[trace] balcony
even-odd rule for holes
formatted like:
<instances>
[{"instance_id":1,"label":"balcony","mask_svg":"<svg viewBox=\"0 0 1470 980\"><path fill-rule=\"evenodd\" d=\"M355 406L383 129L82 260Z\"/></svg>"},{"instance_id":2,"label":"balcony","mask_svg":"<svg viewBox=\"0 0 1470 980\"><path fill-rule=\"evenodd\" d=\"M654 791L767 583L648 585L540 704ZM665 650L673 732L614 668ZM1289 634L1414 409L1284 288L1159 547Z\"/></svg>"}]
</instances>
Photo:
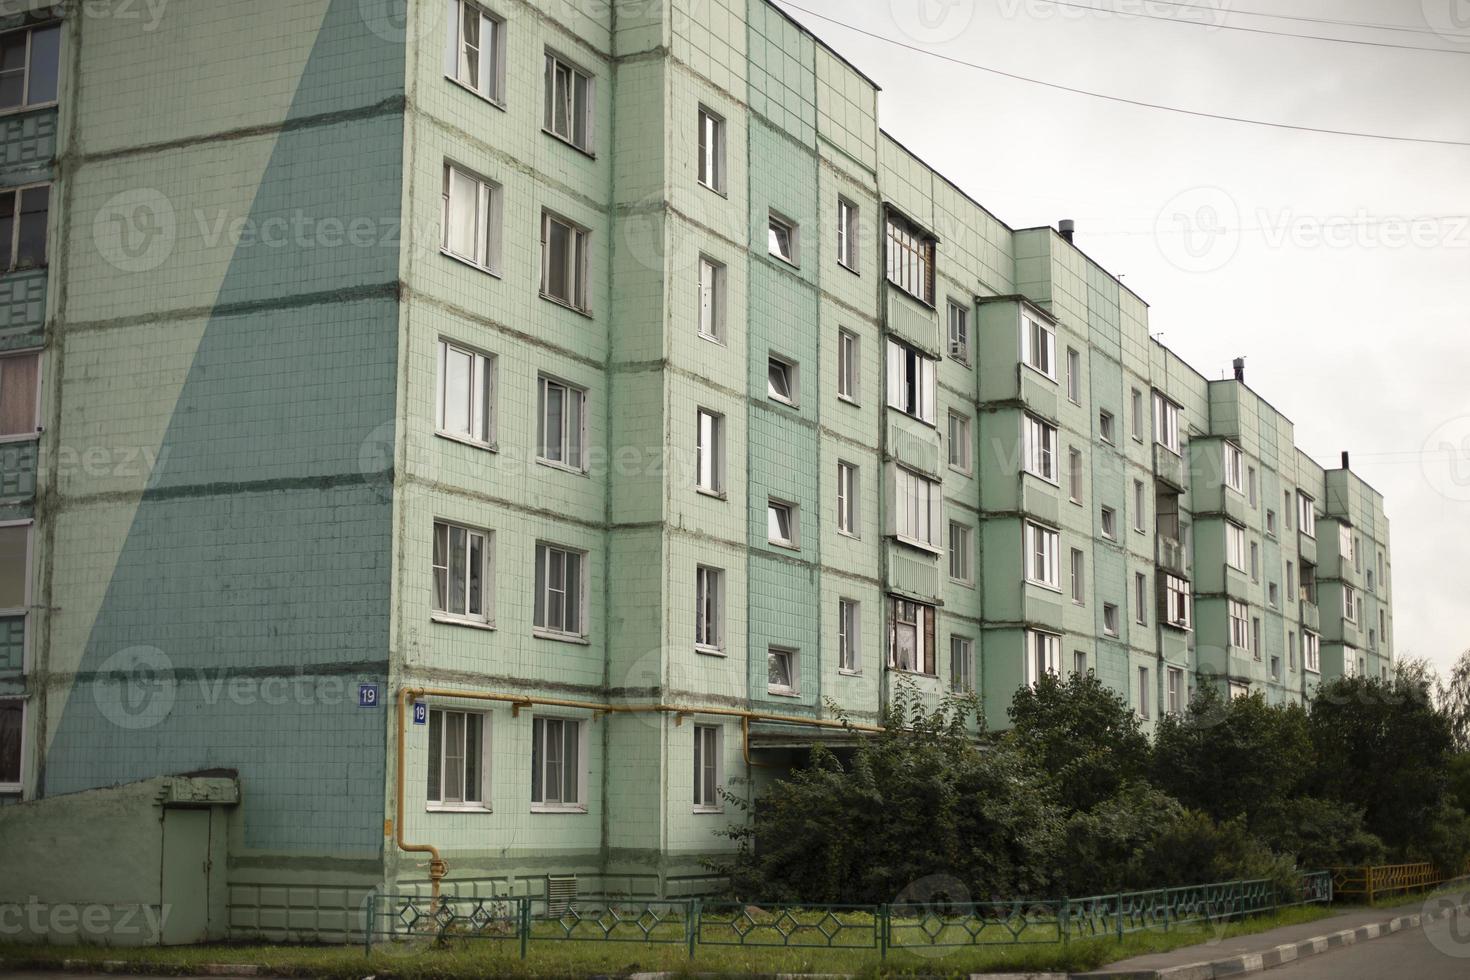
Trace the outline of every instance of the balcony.
<instances>
[{"instance_id":1,"label":"balcony","mask_svg":"<svg viewBox=\"0 0 1470 980\"><path fill-rule=\"evenodd\" d=\"M1300 603L1300 619L1302 627L1315 633L1320 633L1320 613L1317 605L1304 599Z\"/></svg>"},{"instance_id":2,"label":"balcony","mask_svg":"<svg viewBox=\"0 0 1470 980\"><path fill-rule=\"evenodd\" d=\"M1173 573L1181 577L1187 577L1188 572L1185 549L1183 543L1178 539L1161 534L1156 536L1156 563L1160 568Z\"/></svg>"},{"instance_id":3,"label":"balcony","mask_svg":"<svg viewBox=\"0 0 1470 980\"><path fill-rule=\"evenodd\" d=\"M1153 447L1154 459L1154 472L1156 479L1181 493L1189 490L1187 471L1184 459L1161 444L1155 443Z\"/></svg>"}]
</instances>

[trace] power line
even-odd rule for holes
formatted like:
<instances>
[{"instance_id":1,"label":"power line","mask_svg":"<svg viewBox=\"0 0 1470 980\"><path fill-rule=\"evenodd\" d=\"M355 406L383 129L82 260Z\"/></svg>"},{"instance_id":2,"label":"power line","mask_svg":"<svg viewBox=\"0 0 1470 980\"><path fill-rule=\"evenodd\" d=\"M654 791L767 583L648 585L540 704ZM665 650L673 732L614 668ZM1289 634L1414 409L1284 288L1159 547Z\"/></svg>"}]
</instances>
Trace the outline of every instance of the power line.
<instances>
[{"instance_id":1,"label":"power line","mask_svg":"<svg viewBox=\"0 0 1470 980\"><path fill-rule=\"evenodd\" d=\"M1404 45L1364 39L1345 38L1271 30L1263 28L1223 24L1213 24L1202 21L1101 7L1065 0L1044 0L1056 6L1112 14L1122 17L1164 21L1175 24L1315 41L1404 50L1421 51L1461 56L1470 55L1470 51L1417 45ZM1197 10L1207 10L1188 4L1178 4Z\"/></svg>"},{"instance_id":2,"label":"power line","mask_svg":"<svg viewBox=\"0 0 1470 980\"><path fill-rule=\"evenodd\" d=\"M863 36L936 59L1018 81L1107 101L1195 117L1302 132L1387 141L1461 147L1470 147L1470 141L1380 134L1304 126L1207 112L1131 99L1074 87L1013 73L957 58L871 32L786 0L776 0L782 5Z\"/></svg>"},{"instance_id":3,"label":"power line","mask_svg":"<svg viewBox=\"0 0 1470 980\"><path fill-rule=\"evenodd\" d=\"M1213 8L1176 0L1148 0L1150 4L1183 8L1206 13L1217 13L1221 15L1239 14L1247 16L1367 29L1398 32L1441 37L1470 39L1470 34L1396 25L1326 18L1316 18L1297 15L1289 15L1233 8Z\"/></svg>"}]
</instances>

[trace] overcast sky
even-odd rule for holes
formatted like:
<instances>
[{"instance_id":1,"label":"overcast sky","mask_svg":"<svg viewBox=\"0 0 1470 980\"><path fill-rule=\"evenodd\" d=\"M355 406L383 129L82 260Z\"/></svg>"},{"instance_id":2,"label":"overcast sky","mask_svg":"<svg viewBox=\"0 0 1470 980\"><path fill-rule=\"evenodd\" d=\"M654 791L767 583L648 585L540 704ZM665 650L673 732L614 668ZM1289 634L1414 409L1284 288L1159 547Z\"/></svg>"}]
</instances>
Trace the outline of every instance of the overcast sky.
<instances>
[{"instance_id":1,"label":"overcast sky","mask_svg":"<svg viewBox=\"0 0 1470 980\"><path fill-rule=\"evenodd\" d=\"M799 0L781 5L881 85L880 120L885 129L1015 228L1077 220L1077 244L1150 304L1151 331L1209 378L1221 378L1235 355L1247 356L1247 382L1296 424L1297 445L1328 467L1349 449L1355 471L1384 495L1392 529L1396 654L1430 659L1443 673L1470 641L1470 234L1470 147L1344 137L1205 119L1086 97L992 75L855 33L798 7L920 49L1021 75L1134 100L1300 126L1470 143L1470 0L1191 0L1196 10L1150 0L1067 0L1071 3L1152 14L1155 19L1076 9L1045 0ZM1252 33L1232 27L1357 39L1448 51L1403 50ZM1401 30L1371 30L1281 17L1397 25Z\"/></svg>"}]
</instances>

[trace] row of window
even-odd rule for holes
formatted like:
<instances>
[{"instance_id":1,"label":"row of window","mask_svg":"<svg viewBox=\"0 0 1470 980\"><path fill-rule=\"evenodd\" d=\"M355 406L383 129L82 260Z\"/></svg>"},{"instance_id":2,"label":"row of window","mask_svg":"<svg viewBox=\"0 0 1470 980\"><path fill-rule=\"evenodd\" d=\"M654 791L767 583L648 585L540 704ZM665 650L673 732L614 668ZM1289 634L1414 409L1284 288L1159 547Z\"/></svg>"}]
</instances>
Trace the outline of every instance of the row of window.
<instances>
[{"instance_id":1,"label":"row of window","mask_svg":"<svg viewBox=\"0 0 1470 980\"><path fill-rule=\"evenodd\" d=\"M436 520L433 529L432 570L434 616L439 618L473 624L494 625L495 532ZM581 638L587 635L587 552L539 540L535 545L533 588L533 627L539 634L568 638Z\"/></svg>"},{"instance_id":2,"label":"row of window","mask_svg":"<svg viewBox=\"0 0 1470 980\"><path fill-rule=\"evenodd\" d=\"M1036 684L1045 675L1061 676L1061 636L1037 630L1027 630L1024 670L1025 681L1028 686ZM1187 706L1191 692L1187 690L1185 672L1182 668L1165 667L1164 710L1172 714L1181 714ZM1137 670L1136 707L1141 717L1147 719L1152 717L1153 694L1151 669L1140 666ZM1089 670L1086 651L1076 650L1073 654L1072 671L1078 674L1086 674Z\"/></svg>"}]
</instances>

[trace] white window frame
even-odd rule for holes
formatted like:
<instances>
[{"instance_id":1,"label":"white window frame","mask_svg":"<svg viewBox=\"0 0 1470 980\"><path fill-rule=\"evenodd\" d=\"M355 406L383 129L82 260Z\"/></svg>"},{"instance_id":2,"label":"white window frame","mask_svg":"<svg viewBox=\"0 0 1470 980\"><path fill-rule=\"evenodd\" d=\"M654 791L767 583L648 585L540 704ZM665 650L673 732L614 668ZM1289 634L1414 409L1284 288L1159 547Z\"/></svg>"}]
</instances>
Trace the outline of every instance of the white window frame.
<instances>
[{"instance_id":1,"label":"white window frame","mask_svg":"<svg viewBox=\"0 0 1470 980\"><path fill-rule=\"evenodd\" d=\"M1116 510L1108 506L1103 506L1100 510L1100 528L1103 538L1114 541L1118 540L1117 533Z\"/></svg>"},{"instance_id":2,"label":"white window frame","mask_svg":"<svg viewBox=\"0 0 1470 980\"><path fill-rule=\"evenodd\" d=\"M953 690L971 692L975 690L974 676L975 670L973 640L968 637L952 634L950 638L951 686Z\"/></svg>"},{"instance_id":3,"label":"white window frame","mask_svg":"<svg viewBox=\"0 0 1470 980\"><path fill-rule=\"evenodd\" d=\"M1239 600L1229 599L1227 603L1229 647L1246 651L1250 649L1250 619L1249 608L1247 604Z\"/></svg>"},{"instance_id":4,"label":"white window frame","mask_svg":"<svg viewBox=\"0 0 1470 980\"><path fill-rule=\"evenodd\" d=\"M1230 567L1243 573L1247 571L1246 563L1247 559L1246 550L1246 530L1244 526L1226 520L1224 527L1226 564Z\"/></svg>"},{"instance_id":5,"label":"white window frame","mask_svg":"<svg viewBox=\"0 0 1470 980\"><path fill-rule=\"evenodd\" d=\"M589 267L591 230L567 218L548 210L543 210L541 224L542 271L540 292L541 298L581 313L590 313ZM568 247L563 271L569 291L567 296L559 296L551 290L552 255L551 239L553 225L565 229L568 237Z\"/></svg>"},{"instance_id":6,"label":"white window frame","mask_svg":"<svg viewBox=\"0 0 1470 980\"><path fill-rule=\"evenodd\" d=\"M974 584L973 571L972 529L960 521L950 520L948 524L948 552L949 578L953 581L969 586Z\"/></svg>"},{"instance_id":7,"label":"white window frame","mask_svg":"<svg viewBox=\"0 0 1470 980\"><path fill-rule=\"evenodd\" d=\"M934 306L936 277L935 272L936 243L934 238L911 221L890 209L885 217L886 271L888 283L927 306Z\"/></svg>"},{"instance_id":8,"label":"white window frame","mask_svg":"<svg viewBox=\"0 0 1470 980\"><path fill-rule=\"evenodd\" d=\"M1083 454L1078 448L1069 446L1069 501L1080 505L1083 501L1084 486L1083 477Z\"/></svg>"},{"instance_id":9,"label":"white window frame","mask_svg":"<svg viewBox=\"0 0 1470 980\"><path fill-rule=\"evenodd\" d=\"M724 772L723 759L723 726L713 725L693 725L693 776L692 799L694 813L721 813L724 809L721 796Z\"/></svg>"},{"instance_id":10,"label":"white window frame","mask_svg":"<svg viewBox=\"0 0 1470 980\"><path fill-rule=\"evenodd\" d=\"M935 630L935 607L926 604L894 596L889 604L891 620L889 634L887 665L890 669L932 677L938 675L937 653L929 647L929 637ZM912 630L914 637L913 649L914 661L906 666L901 659L899 637L908 630Z\"/></svg>"},{"instance_id":11,"label":"white window frame","mask_svg":"<svg viewBox=\"0 0 1470 980\"><path fill-rule=\"evenodd\" d=\"M948 328L948 354L950 358L966 366L970 366L970 349L969 308L953 299L949 299L947 304Z\"/></svg>"},{"instance_id":12,"label":"white window frame","mask_svg":"<svg viewBox=\"0 0 1470 980\"><path fill-rule=\"evenodd\" d=\"M1143 572L1135 572L1135 593L1134 597L1135 613L1135 621L1137 625L1147 626L1148 620L1149 593L1147 575Z\"/></svg>"},{"instance_id":13,"label":"white window frame","mask_svg":"<svg viewBox=\"0 0 1470 980\"><path fill-rule=\"evenodd\" d=\"M786 264L796 268L800 268L800 228L796 222L775 209L770 209L768 213L768 254Z\"/></svg>"},{"instance_id":14,"label":"white window frame","mask_svg":"<svg viewBox=\"0 0 1470 980\"><path fill-rule=\"evenodd\" d=\"M1139 714L1142 719L1147 720L1151 719L1150 696L1151 679L1149 668L1144 666L1137 667Z\"/></svg>"},{"instance_id":15,"label":"white window frame","mask_svg":"<svg viewBox=\"0 0 1470 980\"><path fill-rule=\"evenodd\" d=\"M845 196L839 195L837 207L837 262L844 268L858 273L860 257L860 207Z\"/></svg>"},{"instance_id":16,"label":"white window frame","mask_svg":"<svg viewBox=\"0 0 1470 980\"><path fill-rule=\"evenodd\" d=\"M799 406L799 368L796 362L771 351L768 355L768 397L772 400L794 408ZM785 382L785 392L781 391L774 379L777 375L777 368Z\"/></svg>"},{"instance_id":17,"label":"white window frame","mask_svg":"<svg viewBox=\"0 0 1470 980\"><path fill-rule=\"evenodd\" d=\"M532 789L530 806L531 812L584 813L588 811L588 722L584 719L538 714L532 720ZM551 766L556 763L547 749L555 732L561 743L557 757L560 767L558 774L558 795L550 800L546 791ZM567 726L575 726L574 734L570 736L576 746L574 799L567 800L567 758L566 747L569 741ZM541 799L536 798L539 783ZM541 770L538 779L537 768Z\"/></svg>"},{"instance_id":18,"label":"white window frame","mask_svg":"<svg viewBox=\"0 0 1470 980\"><path fill-rule=\"evenodd\" d=\"M1155 443L1163 446L1177 456L1181 454L1179 435L1179 407L1155 390L1154 395Z\"/></svg>"},{"instance_id":19,"label":"white window frame","mask_svg":"<svg viewBox=\"0 0 1470 980\"><path fill-rule=\"evenodd\" d=\"M1257 509L1259 505L1259 496L1258 473L1255 465L1248 465L1246 471L1246 479L1247 495L1249 504L1252 509Z\"/></svg>"},{"instance_id":20,"label":"white window frame","mask_svg":"<svg viewBox=\"0 0 1470 980\"><path fill-rule=\"evenodd\" d=\"M795 550L799 550L800 528L800 514L798 504L771 496L768 500L768 542L779 547ZM786 535L781 537L780 524L780 516L783 512L786 516Z\"/></svg>"},{"instance_id":21,"label":"white window frame","mask_svg":"<svg viewBox=\"0 0 1470 980\"><path fill-rule=\"evenodd\" d=\"M696 490L722 499L726 493L726 450L725 417L721 414L702 407L696 411Z\"/></svg>"},{"instance_id":22,"label":"white window frame","mask_svg":"<svg viewBox=\"0 0 1470 980\"><path fill-rule=\"evenodd\" d=\"M695 648L698 652L720 654L724 653L725 633L725 570L699 563L696 570Z\"/></svg>"},{"instance_id":23,"label":"white window frame","mask_svg":"<svg viewBox=\"0 0 1470 980\"><path fill-rule=\"evenodd\" d=\"M1056 334L1053 326L1023 309L1020 316L1021 340L1021 360L1024 365L1055 383L1057 379L1056 350Z\"/></svg>"},{"instance_id":24,"label":"white window frame","mask_svg":"<svg viewBox=\"0 0 1470 980\"><path fill-rule=\"evenodd\" d=\"M34 102L30 102L34 68L34 38L36 33L47 30L56 30L58 50L56 88L59 95L65 55L64 31L60 21L28 26L9 31L0 32L0 36L26 31L26 50L23 67L11 71L23 73L21 100L16 106L0 107L0 115L32 111L36 109L57 104L57 98Z\"/></svg>"},{"instance_id":25,"label":"white window frame","mask_svg":"<svg viewBox=\"0 0 1470 980\"><path fill-rule=\"evenodd\" d=\"M42 381L44 374L44 351L39 348L24 348L6 352L0 356L0 391L5 386L6 365L30 360L33 377L34 398L32 399L30 415L26 425L19 431L7 434L0 433L0 445L13 442L32 442L38 440L42 426L41 418L42 400Z\"/></svg>"},{"instance_id":26,"label":"white window frame","mask_svg":"<svg viewBox=\"0 0 1470 980\"><path fill-rule=\"evenodd\" d=\"M1060 531L1028 520L1023 528L1025 577L1027 582L1060 592L1059 554L1060 548Z\"/></svg>"},{"instance_id":27,"label":"white window frame","mask_svg":"<svg viewBox=\"0 0 1470 980\"><path fill-rule=\"evenodd\" d=\"M800 697L800 671L799 652L797 648L771 644L768 648L768 657L767 694L784 697ZM779 662L781 658L785 658L787 683L784 684L771 680L771 666L775 663Z\"/></svg>"},{"instance_id":28,"label":"white window frame","mask_svg":"<svg viewBox=\"0 0 1470 980\"><path fill-rule=\"evenodd\" d=\"M1297 490L1298 522L1300 534L1315 540L1316 536L1316 523L1315 500L1303 491Z\"/></svg>"},{"instance_id":29,"label":"white window frame","mask_svg":"<svg viewBox=\"0 0 1470 980\"><path fill-rule=\"evenodd\" d=\"M1187 631L1192 630L1192 587L1190 582L1182 577L1165 573L1165 610L1164 621L1166 625Z\"/></svg>"},{"instance_id":30,"label":"white window frame","mask_svg":"<svg viewBox=\"0 0 1470 980\"><path fill-rule=\"evenodd\" d=\"M430 706L425 737L426 764L425 787L426 809L430 811L455 811L492 812L490 767L491 761L491 713L437 705ZM462 768L468 764L469 722L470 717L478 719L479 735L478 782L478 799L445 798L445 777L446 765L451 759L447 736L448 718L453 715L462 717L458 761L461 768L459 776L462 787L462 796L467 797L469 783ZM434 729L434 716L438 716L440 745L439 758L434 758L432 734ZM429 781L435 768L438 772L439 794L437 798L429 796Z\"/></svg>"},{"instance_id":31,"label":"white window frame","mask_svg":"<svg viewBox=\"0 0 1470 980\"><path fill-rule=\"evenodd\" d=\"M1184 673L1182 669L1175 667L1166 667L1166 687L1167 709L1168 713L1174 715L1182 715L1185 707L1184 699Z\"/></svg>"},{"instance_id":32,"label":"white window frame","mask_svg":"<svg viewBox=\"0 0 1470 980\"><path fill-rule=\"evenodd\" d=\"M1027 687L1034 687L1043 675L1060 676L1060 665L1061 635L1036 630L1027 629L1024 634L1025 651L1023 656L1024 682Z\"/></svg>"},{"instance_id":33,"label":"white window frame","mask_svg":"<svg viewBox=\"0 0 1470 980\"><path fill-rule=\"evenodd\" d=\"M484 448L496 448L496 357L442 336L437 343L436 435ZM469 425L462 431L448 427L450 365L467 367L465 414Z\"/></svg>"},{"instance_id":34,"label":"white window frame","mask_svg":"<svg viewBox=\"0 0 1470 980\"><path fill-rule=\"evenodd\" d=\"M1072 602L1079 606L1086 606L1086 578L1085 553L1082 549L1072 548L1070 552L1069 563L1069 572Z\"/></svg>"},{"instance_id":35,"label":"white window frame","mask_svg":"<svg viewBox=\"0 0 1470 980\"><path fill-rule=\"evenodd\" d=\"M544 84L545 109L543 119L543 131L557 139L591 156L596 144L596 114L597 88L595 76L548 48L545 53ZM566 114L566 132L559 129L556 109L557 93L563 74L567 80L563 108ZM580 87L583 105L581 121L584 139L579 143L576 137L577 119L577 94Z\"/></svg>"},{"instance_id":36,"label":"white window frame","mask_svg":"<svg viewBox=\"0 0 1470 980\"><path fill-rule=\"evenodd\" d=\"M717 193L724 194L726 189L726 132L727 126L725 118L702 103L698 108L697 121L697 159L696 176L699 184Z\"/></svg>"},{"instance_id":37,"label":"white window frame","mask_svg":"<svg viewBox=\"0 0 1470 980\"><path fill-rule=\"evenodd\" d=\"M1137 442L1143 443L1144 439L1143 431L1144 419L1143 394L1140 389L1133 388L1130 395L1131 437Z\"/></svg>"},{"instance_id":38,"label":"white window frame","mask_svg":"<svg viewBox=\"0 0 1470 980\"><path fill-rule=\"evenodd\" d=\"M1244 454L1240 446L1226 440L1222 445L1222 464L1223 482L1225 486L1239 493L1243 493Z\"/></svg>"},{"instance_id":39,"label":"white window frame","mask_svg":"<svg viewBox=\"0 0 1470 980\"><path fill-rule=\"evenodd\" d=\"M445 76L461 87L498 106L504 107L505 77L506 27L504 19L492 13L483 6L470 0L448 0L450 9L445 57ZM475 46L480 76L478 82L468 77L469 71L467 52L468 46L463 37L464 24L471 14L478 15L478 42ZM488 32L491 43L485 44Z\"/></svg>"},{"instance_id":40,"label":"white window frame","mask_svg":"<svg viewBox=\"0 0 1470 980\"><path fill-rule=\"evenodd\" d=\"M470 527L451 520L437 519L433 523L433 538L431 545L432 586L431 593L431 618L437 621L460 624L494 626L494 579L495 573L494 550L495 536L493 531ZM464 545L463 592L460 598L465 611L455 611L451 608L455 603L449 591L453 583L450 563L453 542L456 532L463 535ZM474 571L473 564L474 543L478 539L480 552L480 608L478 612L471 609L470 588ZM441 607L438 594L442 580L445 600Z\"/></svg>"},{"instance_id":41,"label":"white window frame","mask_svg":"<svg viewBox=\"0 0 1470 980\"><path fill-rule=\"evenodd\" d=\"M1303 651L1303 669L1308 672L1320 675L1320 636L1305 629L1302 631Z\"/></svg>"},{"instance_id":42,"label":"white window frame","mask_svg":"<svg viewBox=\"0 0 1470 980\"><path fill-rule=\"evenodd\" d=\"M838 603L838 669L840 673L854 675L861 673L861 605L857 600L841 597Z\"/></svg>"},{"instance_id":43,"label":"white window frame","mask_svg":"<svg viewBox=\"0 0 1470 980\"><path fill-rule=\"evenodd\" d=\"M1120 612L1117 603L1104 603L1103 610L1103 624L1104 634L1109 637L1116 638L1121 634Z\"/></svg>"},{"instance_id":44,"label":"white window frame","mask_svg":"<svg viewBox=\"0 0 1470 980\"><path fill-rule=\"evenodd\" d=\"M1142 480L1134 480L1134 519L1133 526L1135 531L1139 533L1146 533L1147 527L1147 516L1146 487Z\"/></svg>"},{"instance_id":45,"label":"white window frame","mask_svg":"<svg viewBox=\"0 0 1470 980\"><path fill-rule=\"evenodd\" d=\"M902 542L937 553L940 549L942 488L939 483L919 473L890 463L894 492L892 514L894 536Z\"/></svg>"},{"instance_id":46,"label":"white window frame","mask_svg":"<svg viewBox=\"0 0 1470 980\"><path fill-rule=\"evenodd\" d=\"M539 374L538 380L537 427L537 463L576 473L585 473L587 464L587 389L546 374ZM563 408L561 422L558 431L553 432L548 408L552 392L559 392Z\"/></svg>"},{"instance_id":47,"label":"white window frame","mask_svg":"<svg viewBox=\"0 0 1470 980\"><path fill-rule=\"evenodd\" d=\"M858 524L860 513L859 505L860 481L859 469L856 465L840 459L837 464L837 525L839 533L856 538L861 536Z\"/></svg>"},{"instance_id":48,"label":"white window frame","mask_svg":"<svg viewBox=\"0 0 1470 980\"><path fill-rule=\"evenodd\" d=\"M701 338L724 345L726 333L727 270L725 265L706 255L701 255L698 264L698 333Z\"/></svg>"},{"instance_id":49,"label":"white window frame","mask_svg":"<svg viewBox=\"0 0 1470 980\"><path fill-rule=\"evenodd\" d=\"M441 209L441 252L448 257L495 276L501 276L503 191L500 184L447 160L444 164ZM453 233L455 221L459 215L456 205L459 195L474 193L473 212L473 248L467 253L459 250Z\"/></svg>"},{"instance_id":50,"label":"white window frame","mask_svg":"<svg viewBox=\"0 0 1470 980\"><path fill-rule=\"evenodd\" d=\"M1342 615L1346 622L1356 625L1358 621L1355 602L1356 590L1351 586L1344 584L1341 591L1342 603Z\"/></svg>"},{"instance_id":51,"label":"white window frame","mask_svg":"<svg viewBox=\"0 0 1470 980\"><path fill-rule=\"evenodd\" d=\"M1109 410L1101 409L1099 413L1099 436L1100 440L1110 445L1115 445L1116 429L1115 416Z\"/></svg>"},{"instance_id":52,"label":"white window frame","mask_svg":"<svg viewBox=\"0 0 1470 980\"><path fill-rule=\"evenodd\" d=\"M949 469L968 475L972 472L972 451L971 422L970 417L951 410L947 416L947 458Z\"/></svg>"},{"instance_id":53,"label":"white window frame","mask_svg":"<svg viewBox=\"0 0 1470 980\"><path fill-rule=\"evenodd\" d=\"M0 779L0 793L9 794L20 794L24 793L28 775L28 750L30 746L30 736L28 728L28 699L22 695L10 696L0 696L0 705L12 702L18 703L20 708L18 769L14 781Z\"/></svg>"},{"instance_id":54,"label":"white window frame","mask_svg":"<svg viewBox=\"0 0 1470 980\"><path fill-rule=\"evenodd\" d=\"M887 394L889 407L931 425L936 422L936 385L937 365L935 361L912 347L890 338L888 342L888 375Z\"/></svg>"},{"instance_id":55,"label":"white window frame","mask_svg":"<svg viewBox=\"0 0 1470 980\"><path fill-rule=\"evenodd\" d=\"M588 634L587 597L589 570L588 555L586 551L538 539L535 545L535 565L533 609L533 631L535 635L558 639L584 639ZM562 603L562 614L559 620L554 622L551 615L553 598L560 596ZM567 572L574 560L577 568L575 591L569 586ZM560 556L562 572L559 578L552 576L552 558ZM539 602L539 623L537 611Z\"/></svg>"},{"instance_id":56,"label":"white window frame","mask_svg":"<svg viewBox=\"0 0 1470 980\"><path fill-rule=\"evenodd\" d=\"M1066 352L1067 362L1066 388L1068 400L1077 405L1081 405L1081 360L1080 353L1074 348L1068 347Z\"/></svg>"},{"instance_id":57,"label":"white window frame","mask_svg":"<svg viewBox=\"0 0 1470 980\"><path fill-rule=\"evenodd\" d=\"M1253 583L1258 583L1260 579L1260 552L1258 542L1253 540L1249 542L1249 552L1250 574Z\"/></svg>"},{"instance_id":58,"label":"white window frame","mask_svg":"<svg viewBox=\"0 0 1470 980\"><path fill-rule=\"evenodd\" d=\"M1026 472L1053 485L1059 485L1057 452L1059 439L1057 427L1035 416L1024 414L1022 420L1024 466Z\"/></svg>"},{"instance_id":59,"label":"white window frame","mask_svg":"<svg viewBox=\"0 0 1470 980\"><path fill-rule=\"evenodd\" d=\"M859 396L860 376L860 339L856 333L846 328L839 328L837 345L838 351L838 399L857 405Z\"/></svg>"}]
</instances>

